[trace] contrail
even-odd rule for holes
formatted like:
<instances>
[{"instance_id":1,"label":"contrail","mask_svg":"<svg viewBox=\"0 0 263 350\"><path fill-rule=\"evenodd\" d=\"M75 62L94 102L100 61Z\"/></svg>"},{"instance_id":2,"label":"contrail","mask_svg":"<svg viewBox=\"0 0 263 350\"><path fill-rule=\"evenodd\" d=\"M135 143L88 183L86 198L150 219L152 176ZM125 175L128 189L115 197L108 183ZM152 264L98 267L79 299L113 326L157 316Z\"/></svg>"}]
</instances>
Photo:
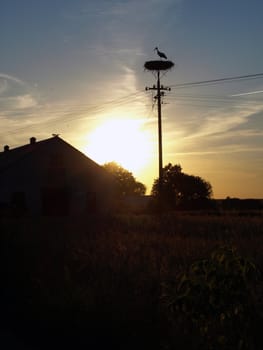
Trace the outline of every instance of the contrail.
<instances>
[{"instance_id":1,"label":"contrail","mask_svg":"<svg viewBox=\"0 0 263 350\"><path fill-rule=\"evenodd\" d=\"M230 97L235 97L249 95L263 93L263 90L259 90L261 91L255 91L243 93L238 94L230 95Z\"/></svg>"}]
</instances>

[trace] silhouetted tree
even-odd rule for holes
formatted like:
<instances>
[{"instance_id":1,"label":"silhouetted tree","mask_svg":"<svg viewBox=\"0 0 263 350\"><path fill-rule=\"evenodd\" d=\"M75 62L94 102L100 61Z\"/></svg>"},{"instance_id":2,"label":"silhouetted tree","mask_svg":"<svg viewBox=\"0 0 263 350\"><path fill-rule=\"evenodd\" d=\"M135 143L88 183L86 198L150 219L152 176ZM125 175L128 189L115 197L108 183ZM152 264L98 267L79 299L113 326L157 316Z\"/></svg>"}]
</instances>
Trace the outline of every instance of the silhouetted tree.
<instances>
[{"instance_id":1,"label":"silhouetted tree","mask_svg":"<svg viewBox=\"0 0 263 350\"><path fill-rule=\"evenodd\" d=\"M212 189L211 184L198 176L189 175L182 172L182 169L180 165L173 165L170 163L164 167L163 172L162 195L162 199L166 207L174 208L193 209L207 207L208 202L211 198L212 194ZM159 179L155 179L152 189L151 193L155 198L159 198L160 186Z\"/></svg>"},{"instance_id":2,"label":"silhouetted tree","mask_svg":"<svg viewBox=\"0 0 263 350\"><path fill-rule=\"evenodd\" d=\"M116 181L116 187L117 195L120 197L124 197L130 195L138 195L140 196L145 194L146 190L146 186L140 182L136 181L136 180L132 173L127 170L118 164L114 162L110 162L103 165L104 169L105 169L115 177Z\"/></svg>"}]
</instances>

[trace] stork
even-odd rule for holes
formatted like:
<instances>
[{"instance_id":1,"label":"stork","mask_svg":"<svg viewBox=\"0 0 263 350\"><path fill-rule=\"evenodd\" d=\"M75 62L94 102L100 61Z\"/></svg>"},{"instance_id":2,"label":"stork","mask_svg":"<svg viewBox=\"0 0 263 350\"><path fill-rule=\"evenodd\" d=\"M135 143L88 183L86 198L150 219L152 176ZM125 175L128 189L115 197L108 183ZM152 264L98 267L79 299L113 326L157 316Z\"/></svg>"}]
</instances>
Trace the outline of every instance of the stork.
<instances>
[{"instance_id":1,"label":"stork","mask_svg":"<svg viewBox=\"0 0 263 350\"><path fill-rule=\"evenodd\" d=\"M164 53L159 51L157 46L154 50L156 50L156 51L160 58L162 58L167 59L167 57Z\"/></svg>"}]
</instances>

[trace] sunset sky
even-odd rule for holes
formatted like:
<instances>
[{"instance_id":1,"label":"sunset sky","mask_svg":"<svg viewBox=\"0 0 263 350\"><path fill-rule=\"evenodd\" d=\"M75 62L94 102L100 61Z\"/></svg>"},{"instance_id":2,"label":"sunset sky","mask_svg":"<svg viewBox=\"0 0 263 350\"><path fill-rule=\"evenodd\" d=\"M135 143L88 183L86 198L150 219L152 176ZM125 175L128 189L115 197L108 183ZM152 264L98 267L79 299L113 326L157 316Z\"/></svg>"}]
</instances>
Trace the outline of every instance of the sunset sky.
<instances>
[{"instance_id":1,"label":"sunset sky","mask_svg":"<svg viewBox=\"0 0 263 350\"><path fill-rule=\"evenodd\" d=\"M177 84L263 73L263 46L262 42L263 24L263 2L259 0L143 0L126 1L108 0L0 0L0 139L2 146L7 144L12 148L25 144L32 135L39 140L51 137L54 132L99 163L114 160L133 172L137 180L146 184L149 194L154 178L158 177L157 111L150 92L145 91L146 86L150 87L156 83L154 75L144 70L144 62L158 57L153 50L157 45L176 66L161 78L161 83L171 88L171 92L167 92L162 104L163 120L163 151L164 165L169 162L181 165L184 172L202 177L212 185L215 198L235 197L244 198L263 198L263 76L256 79L238 79L221 83L194 85L181 88Z\"/></svg>"}]
</instances>

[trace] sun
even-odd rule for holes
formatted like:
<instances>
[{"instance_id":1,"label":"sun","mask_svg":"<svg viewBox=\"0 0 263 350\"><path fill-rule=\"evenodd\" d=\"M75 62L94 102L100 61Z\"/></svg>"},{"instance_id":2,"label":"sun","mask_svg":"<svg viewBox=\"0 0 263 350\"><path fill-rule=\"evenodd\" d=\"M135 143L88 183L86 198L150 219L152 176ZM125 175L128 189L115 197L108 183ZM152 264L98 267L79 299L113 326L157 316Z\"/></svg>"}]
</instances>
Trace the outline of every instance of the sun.
<instances>
[{"instance_id":1,"label":"sun","mask_svg":"<svg viewBox=\"0 0 263 350\"><path fill-rule=\"evenodd\" d=\"M141 121L136 119L121 119L123 120L113 119L105 122L97 127L88 137L88 143L85 149L85 153L91 158L100 164L103 164L108 162L115 161L126 169L133 172L138 172L148 165L152 157L153 149L153 144L150 132L143 129L143 125Z\"/></svg>"}]
</instances>

